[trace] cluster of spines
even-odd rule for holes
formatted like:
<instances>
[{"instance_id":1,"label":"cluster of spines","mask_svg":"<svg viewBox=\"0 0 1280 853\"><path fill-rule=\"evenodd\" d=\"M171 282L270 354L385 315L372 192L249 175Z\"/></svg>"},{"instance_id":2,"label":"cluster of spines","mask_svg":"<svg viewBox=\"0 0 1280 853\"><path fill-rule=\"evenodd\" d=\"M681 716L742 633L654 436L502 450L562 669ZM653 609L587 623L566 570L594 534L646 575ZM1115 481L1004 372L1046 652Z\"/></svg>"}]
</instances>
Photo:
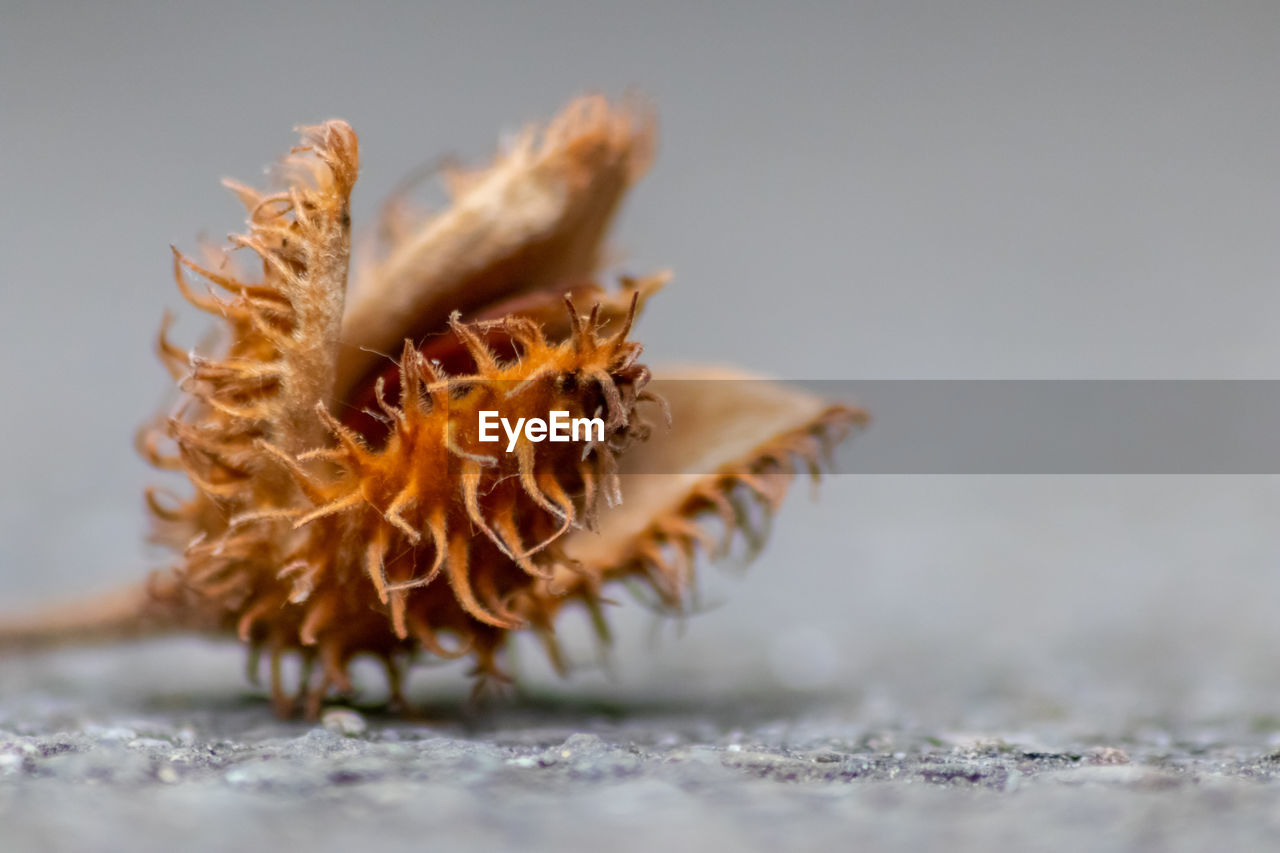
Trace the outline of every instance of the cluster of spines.
<instances>
[{"instance_id":1,"label":"cluster of spines","mask_svg":"<svg viewBox=\"0 0 1280 853\"><path fill-rule=\"evenodd\" d=\"M438 653L442 647L426 610L439 609L441 596L432 594L445 582L460 611L444 625L475 645L459 614L500 632L523 627L527 618L512 612L505 602L534 581L547 579L565 561L556 541L571 528L591 523L598 504L617 494L615 456L646 427L634 409L646 397L647 370L635 362L640 347L628 339L631 315L618 332L601 338L597 316L581 317L569 304L572 331L564 341L548 341L539 326L516 317L495 321L518 347L518 358L500 361L476 332L490 330L453 319L450 329L466 347L476 365L473 374L447 376L407 341L398 364L398 402L387 401L384 379L378 379L374 398L391 431L379 448L320 408L316 412L333 436L332 444L293 457L275 447L270 449L295 478L312 507L293 512L293 527L314 533L319 550L285 568L293 586L290 601L309 607L298 637L303 646L323 642L327 630L340 635L338 598L361 599L357 584L343 590L323 589L334 560L361 565L375 599L366 604L386 608L394 636ZM599 411L605 424L605 441L588 444L534 444L522 439L514 453L476 443L475 426L481 409L494 409L513 419L559 409L579 414Z\"/></svg>"}]
</instances>

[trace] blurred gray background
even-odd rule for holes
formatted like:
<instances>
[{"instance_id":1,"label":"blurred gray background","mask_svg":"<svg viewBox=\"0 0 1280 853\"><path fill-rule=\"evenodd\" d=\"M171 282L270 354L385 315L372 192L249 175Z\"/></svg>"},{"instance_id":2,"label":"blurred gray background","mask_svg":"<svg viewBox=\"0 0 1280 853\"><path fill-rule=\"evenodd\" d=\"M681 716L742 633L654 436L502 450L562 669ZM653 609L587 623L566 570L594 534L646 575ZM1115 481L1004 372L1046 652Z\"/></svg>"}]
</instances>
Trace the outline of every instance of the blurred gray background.
<instances>
[{"instance_id":1,"label":"blurred gray background","mask_svg":"<svg viewBox=\"0 0 1280 853\"><path fill-rule=\"evenodd\" d=\"M442 153L482 162L502 134L550 115L578 92L642 90L659 108L660 155L615 230L626 272L671 267L677 275L639 330L651 363L713 360L795 379L1278 378L1280 369L1280 6L1272 2L896 3L93 3L6 1L0 8L0 329L0 602L6 610L135 578L165 558L144 548L140 489L154 477L131 450L132 433L169 386L150 349L163 309L182 307L171 281L169 247L239 230L243 214L219 178L253 179L293 141L293 125L342 116L360 132L363 165L354 214L365 225L400 176ZM1280 484L1272 477L843 476L828 479L816 504L797 488L765 553L741 581L705 571L711 611L651 640L648 614L632 604L617 609L621 648L613 686L589 671L563 689L701 694L747 688L848 694L857 714L970 726L1068 718L1084 728L1149 716L1248 719L1280 701L1273 651L1280 643ZM194 342L204 320L186 309L176 336ZM219 678L238 686L238 651L227 650ZM532 653L520 661L535 681L548 675Z\"/></svg>"}]
</instances>

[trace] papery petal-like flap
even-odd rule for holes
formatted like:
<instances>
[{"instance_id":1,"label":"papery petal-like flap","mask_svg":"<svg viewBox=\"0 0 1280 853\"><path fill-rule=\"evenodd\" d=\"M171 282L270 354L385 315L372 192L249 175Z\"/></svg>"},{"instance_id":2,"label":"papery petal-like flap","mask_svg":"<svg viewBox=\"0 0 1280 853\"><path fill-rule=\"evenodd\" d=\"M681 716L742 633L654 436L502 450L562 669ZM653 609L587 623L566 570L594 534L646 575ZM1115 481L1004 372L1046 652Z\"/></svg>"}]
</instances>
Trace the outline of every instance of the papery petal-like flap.
<instances>
[{"instance_id":1,"label":"papery petal-like flap","mask_svg":"<svg viewBox=\"0 0 1280 853\"><path fill-rule=\"evenodd\" d=\"M649 111L631 102L612 106L601 96L579 97L549 123L541 135L529 128L488 169L451 175L452 205L395 244L382 262L369 270L353 287L343 328L344 350L339 366L338 394L345 394L377 363L377 352L395 352L405 337L417 338L443 330L452 311L468 316L490 304L522 294L551 289L561 291L587 280L597 267L605 234L625 191L642 175L653 155L654 123Z\"/></svg>"},{"instance_id":2,"label":"papery petal-like flap","mask_svg":"<svg viewBox=\"0 0 1280 853\"><path fill-rule=\"evenodd\" d=\"M865 412L785 385L729 369L705 368L660 371L649 386L670 408L671 429L656 427L648 443L632 448L620 463L622 505L601 512L597 531L574 531L565 544L566 555L592 574L601 570L606 578L638 573L647 575L667 604L678 605L697 549L714 550L711 533L699 518L711 513L721 518L726 536L750 524L750 514L741 501L758 501L770 512L778 507L797 469L806 468L815 474L824 451L867 420ZM572 590L576 572L567 570L553 582Z\"/></svg>"}]
</instances>

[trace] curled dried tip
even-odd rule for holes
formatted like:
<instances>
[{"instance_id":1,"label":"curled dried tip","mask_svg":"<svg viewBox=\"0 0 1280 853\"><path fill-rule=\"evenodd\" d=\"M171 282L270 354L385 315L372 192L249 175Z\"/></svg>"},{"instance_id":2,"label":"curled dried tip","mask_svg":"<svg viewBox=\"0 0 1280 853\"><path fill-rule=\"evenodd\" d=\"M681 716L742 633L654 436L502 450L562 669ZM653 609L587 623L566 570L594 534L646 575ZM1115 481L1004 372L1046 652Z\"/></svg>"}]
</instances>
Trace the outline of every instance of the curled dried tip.
<instances>
[{"instance_id":1,"label":"curled dried tip","mask_svg":"<svg viewBox=\"0 0 1280 853\"><path fill-rule=\"evenodd\" d=\"M630 333L633 327L637 315L640 298L639 290L632 293L632 295L623 322L621 330L617 333L616 337L621 340L626 338ZM598 318L600 305L598 303L596 307L593 311L593 316ZM603 322L600 327L603 328Z\"/></svg>"},{"instance_id":2,"label":"curled dried tip","mask_svg":"<svg viewBox=\"0 0 1280 853\"><path fill-rule=\"evenodd\" d=\"M864 408L843 404L833 404L824 412L823 420L834 425L844 424L850 428L864 428L870 424L871 420L870 413Z\"/></svg>"},{"instance_id":3,"label":"curled dried tip","mask_svg":"<svg viewBox=\"0 0 1280 853\"><path fill-rule=\"evenodd\" d=\"M237 196L241 203L251 215L261 207L263 198L262 193L250 186L232 178L222 178L221 184Z\"/></svg>"},{"instance_id":4,"label":"curled dried tip","mask_svg":"<svg viewBox=\"0 0 1280 853\"><path fill-rule=\"evenodd\" d=\"M478 169L456 166L443 168L442 172L449 194L455 198L476 188L483 178L501 169L537 170L552 169L579 180L590 181L601 177L602 172L612 173L628 184L640 179L651 165L656 151L657 119L652 102L632 91L613 104L604 94L595 93L579 96L543 125L529 124L513 137L488 167Z\"/></svg>"},{"instance_id":5,"label":"curled dried tip","mask_svg":"<svg viewBox=\"0 0 1280 853\"><path fill-rule=\"evenodd\" d=\"M358 137L349 124L341 119L331 119L319 125L297 127L303 143L292 149L291 153L312 152L328 166L334 183L333 191L345 196L349 194L356 180L359 168Z\"/></svg>"},{"instance_id":6,"label":"curled dried tip","mask_svg":"<svg viewBox=\"0 0 1280 853\"><path fill-rule=\"evenodd\" d=\"M630 182L638 179L651 165L656 146L656 112L647 100L631 92L613 106L604 95L596 93L578 97L547 125L538 154L542 158L565 155L580 158L593 156L617 158L625 170L625 176Z\"/></svg>"}]
</instances>

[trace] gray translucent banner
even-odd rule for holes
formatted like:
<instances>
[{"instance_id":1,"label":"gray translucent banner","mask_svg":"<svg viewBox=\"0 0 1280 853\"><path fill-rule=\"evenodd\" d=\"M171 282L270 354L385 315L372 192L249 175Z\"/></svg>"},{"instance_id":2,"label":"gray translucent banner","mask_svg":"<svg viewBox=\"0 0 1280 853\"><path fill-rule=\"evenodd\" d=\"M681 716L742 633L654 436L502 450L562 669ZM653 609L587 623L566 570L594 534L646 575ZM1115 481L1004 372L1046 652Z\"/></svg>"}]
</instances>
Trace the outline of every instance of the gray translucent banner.
<instances>
[{"instance_id":1,"label":"gray translucent banner","mask_svg":"<svg viewBox=\"0 0 1280 853\"><path fill-rule=\"evenodd\" d=\"M783 382L735 379L655 379L650 389L671 400L673 423L668 431L656 406L642 402L639 409L654 426L649 448L634 447L623 454L623 471L629 474L710 474L741 450L752 450L778 433L801 428L822 410L819 401L860 407L868 412L870 421L834 449L834 474L1280 474L1280 381L1125 380L1121 381L824 380ZM497 458L504 451L499 443L472 448ZM706 452L654 453L660 443L684 451L701 448ZM500 392L494 407L504 408Z\"/></svg>"},{"instance_id":2,"label":"gray translucent banner","mask_svg":"<svg viewBox=\"0 0 1280 853\"><path fill-rule=\"evenodd\" d=\"M855 402L869 411L871 420L867 428L837 448L836 473L891 474L1280 474L1280 381L1165 380L1063 380L949 381L817 381L791 383L833 401Z\"/></svg>"}]
</instances>

